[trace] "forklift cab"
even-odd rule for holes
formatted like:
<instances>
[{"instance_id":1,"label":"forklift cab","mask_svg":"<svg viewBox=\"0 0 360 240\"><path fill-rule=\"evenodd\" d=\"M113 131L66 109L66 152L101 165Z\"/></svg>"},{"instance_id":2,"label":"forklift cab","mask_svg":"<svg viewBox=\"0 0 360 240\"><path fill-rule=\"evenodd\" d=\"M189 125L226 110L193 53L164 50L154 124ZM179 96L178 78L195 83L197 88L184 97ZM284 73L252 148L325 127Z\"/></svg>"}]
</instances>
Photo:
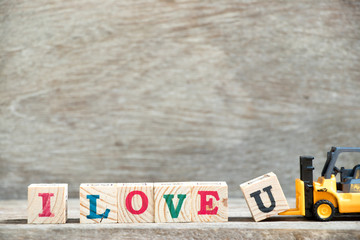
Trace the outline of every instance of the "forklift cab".
<instances>
[{"instance_id":1,"label":"forklift cab","mask_svg":"<svg viewBox=\"0 0 360 240\"><path fill-rule=\"evenodd\" d=\"M336 147L332 147L330 151L327 154L327 159L322 171L322 176L326 179L331 179L331 175L334 174L335 176L340 172L340 181L336 183L337 191L343 193L360 193L360 164L355 165L352 169L345 169L344 167L338 168L336 164L339 154L346 152L360 152L360 148Z\"/></svg>"},{"instance_id":2,"label":"forklift cab","mask_svg":"<svg viewBox=\"0 0 360 240\"><path fill-rule=\"evenodd\" d=\"M360 193L360 164L358 164L352 169L345 169L343 166L340 170L340 177L341 181L340 184L342 189L339 189L344 193Z\"/></svg>"}]
</instances>

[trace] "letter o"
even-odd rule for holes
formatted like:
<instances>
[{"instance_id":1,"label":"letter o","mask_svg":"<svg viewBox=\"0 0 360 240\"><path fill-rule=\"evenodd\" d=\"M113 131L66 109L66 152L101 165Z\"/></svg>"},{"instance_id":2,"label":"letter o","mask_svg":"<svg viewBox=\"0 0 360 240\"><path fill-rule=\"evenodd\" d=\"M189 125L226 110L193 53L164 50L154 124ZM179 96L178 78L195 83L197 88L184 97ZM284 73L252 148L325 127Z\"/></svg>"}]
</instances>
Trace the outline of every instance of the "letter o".
<instances>
[{"instance_id":1,"label":"letter o","mask_svg":"<svg viewBox=\"0 0 360 240\"><path fill-rule=\"evenodd\" d=\"M141 214L145 212L148 207L148 199L144 192L140 191L133 191L129 193L126 198L126 207L129 212L133 214ZM135 196L133 195L138 195L141 197L142 201L142 205L140 209L139 210L135 210L132 205L132 198Z\"/></svg>"}]
</instances>

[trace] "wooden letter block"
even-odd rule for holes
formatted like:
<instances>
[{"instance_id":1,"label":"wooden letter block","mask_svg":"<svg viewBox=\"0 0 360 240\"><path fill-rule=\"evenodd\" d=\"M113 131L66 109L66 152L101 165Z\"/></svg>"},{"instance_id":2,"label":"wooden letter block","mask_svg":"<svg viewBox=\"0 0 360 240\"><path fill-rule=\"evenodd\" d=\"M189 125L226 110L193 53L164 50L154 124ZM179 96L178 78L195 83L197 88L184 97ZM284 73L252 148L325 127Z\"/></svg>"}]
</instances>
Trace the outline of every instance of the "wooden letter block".
<instances>
[{"instance_id":1,"label":"wooden letter block","mask_svg":"<svg viewBox=\"0 0 360 240\"><path fill-rule=\"evenodd\" d=\"M155 222L159 223L162 222L191 222L191 183L154 183L154 190L155 212Z\"/></svg>"},{"instance_id":2,"label":"wooden letter block","mask_svg":"<svg viewBox=\"0 0 360 240\"><path fill-rule=\"evenodd\" d=\"M244 195L246 201L254 220L257 222L277 214L290 208L289 207L279 182L275 174L271 172L247 182L240 185L240 187Z\"/></svg>"},{"instance_id":3,"label":"wooden letter block","mask_svg":"<svg viewBox=\"0 0 360 240\"><path fill-rule=\"evenodd\" d=\"M66 223L67 219L67 208L68 188L68 184L32 184L28 186L28 223Z\"/></svg>"},{"instance_id":4,"label":"wooden letter block","mask_svg":"<svg viewBox=\"0 0 360 240\"><path fill-rule=\"evenodd\" d=\"M191 194L192 198L191 203L191 216L193 222L224 222L228 221L228 187L226 182L195 182L192 188Z\"/></svg>"},{"instance_id":5,"label":"wooden letter block","mask_svg":"<svg viewBox=\"0 0 360 240\"><path fill-rule=\"evenodd\" d=\"M91 184L80 184L80 223L117 223L117 185L110 183L95 183Z\"/></svg>"},{"instance_id":6,"label":"wooden letter block","mask_svg":"<svg viewBox=\"0 0 360 240\"><path fill-rule=\"evenodd\" d=\"M118 223L137 223L154 222L154 196L153 183L119 183L117 189L118 187Z\"/></svg>"}]
</instances>

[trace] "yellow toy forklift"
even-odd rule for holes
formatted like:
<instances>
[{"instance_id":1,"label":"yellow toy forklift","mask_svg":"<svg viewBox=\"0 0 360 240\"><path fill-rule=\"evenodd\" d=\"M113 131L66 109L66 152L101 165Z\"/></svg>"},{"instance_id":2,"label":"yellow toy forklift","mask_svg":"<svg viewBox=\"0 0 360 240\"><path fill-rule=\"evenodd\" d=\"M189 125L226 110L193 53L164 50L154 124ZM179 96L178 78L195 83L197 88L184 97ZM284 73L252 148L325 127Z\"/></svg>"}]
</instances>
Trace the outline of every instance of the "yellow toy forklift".
<instances>
[{"instance_id":1,"label":"yellow toy forklift","mask_svg":"<svg viewBox=\"0 0 360 240\"><path fill-rule=\"evenodd\" d=\"M327 159L322 171L321 176L318 180L313 182L313 172L314 168L312 162L315 157L307 156L300 156L300 179L296 179L295 183L296 191L296 208L288 210L279 214L280 215L301 215L310 218L314 217L318 220L323 221L330 221L335 215L342 214L360 214L360 164L355 165L352 169L338 168L336 164L339 154L349 152L360 152L360 148L338 147L332 147L330 151L327 154ZM336 175L340 172L340 181L336 182Z\"/></svg>"}]
</instances>

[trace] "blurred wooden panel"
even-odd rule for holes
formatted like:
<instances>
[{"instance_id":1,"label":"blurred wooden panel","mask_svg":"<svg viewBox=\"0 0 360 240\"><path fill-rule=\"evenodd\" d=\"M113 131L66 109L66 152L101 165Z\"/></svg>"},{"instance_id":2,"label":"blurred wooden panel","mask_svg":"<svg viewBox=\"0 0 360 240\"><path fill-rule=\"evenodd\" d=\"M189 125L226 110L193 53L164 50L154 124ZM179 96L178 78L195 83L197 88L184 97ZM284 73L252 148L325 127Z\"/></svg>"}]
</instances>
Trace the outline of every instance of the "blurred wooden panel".
<instances>
[{"instance_id":1,"label":"blurred wooden panel","mask_svg":"<svg viewBox=\"0 0 360 240\"><path fill-rule=\"evenodd\" d=\"M0 1L0 199L26 198L26 188L30 183L47 182L68 182L70 197L78 197L79 182L224 181L228 181L230 197L241 196L238 184L270 171L275 172L287 195L294 196L294 179L299 176L298 154L314 154L317 177L331 145L346 146L360 146L360 1L234 1L80 1L16 0Z\"/></svg>"}]
</instances>

